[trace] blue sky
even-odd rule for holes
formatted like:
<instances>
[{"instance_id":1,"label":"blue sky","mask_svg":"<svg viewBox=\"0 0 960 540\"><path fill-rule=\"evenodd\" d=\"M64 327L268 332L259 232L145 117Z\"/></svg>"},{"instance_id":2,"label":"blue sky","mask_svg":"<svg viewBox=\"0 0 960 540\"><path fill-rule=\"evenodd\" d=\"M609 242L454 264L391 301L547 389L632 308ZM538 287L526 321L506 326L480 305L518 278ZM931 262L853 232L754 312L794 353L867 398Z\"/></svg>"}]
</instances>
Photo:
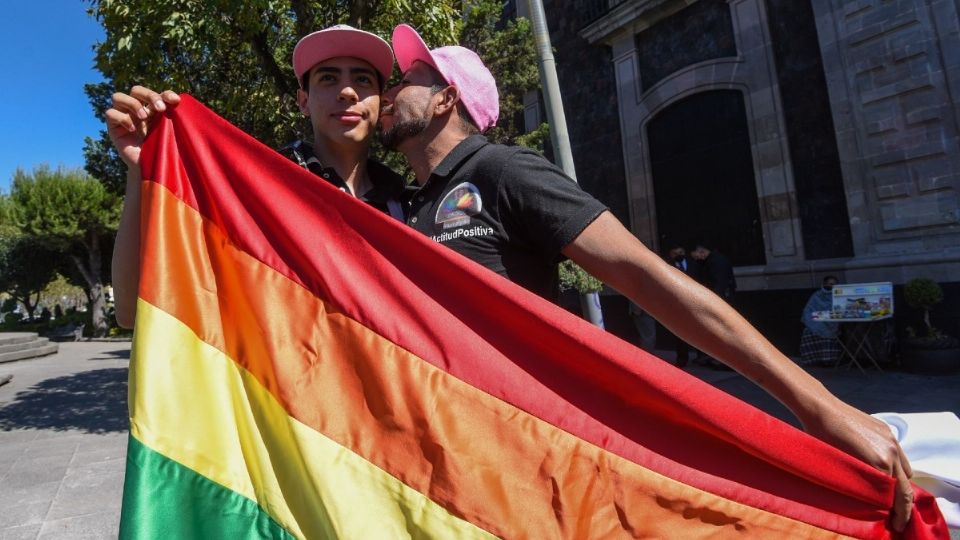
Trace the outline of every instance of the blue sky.
<instances>
[{"instance_id":1,"label":"blue sky","mask_svg":"<svg viewBox=\"0 0 960 540\"><path fill-rule=\"evenodd\" d=\"M34 165L47 162L53 166L83 167L82 147L85 136L96 137L103 124L94 114L82 90L85 83L102 81L102 77L94 68L93 45L104 38L103 30L86 12L87 4L81 0L49 0L51 1L4 2L0 28L0 134L0 191L8 193L12 175L18 166L30 171Z\"/></svg>"}]
</instances>

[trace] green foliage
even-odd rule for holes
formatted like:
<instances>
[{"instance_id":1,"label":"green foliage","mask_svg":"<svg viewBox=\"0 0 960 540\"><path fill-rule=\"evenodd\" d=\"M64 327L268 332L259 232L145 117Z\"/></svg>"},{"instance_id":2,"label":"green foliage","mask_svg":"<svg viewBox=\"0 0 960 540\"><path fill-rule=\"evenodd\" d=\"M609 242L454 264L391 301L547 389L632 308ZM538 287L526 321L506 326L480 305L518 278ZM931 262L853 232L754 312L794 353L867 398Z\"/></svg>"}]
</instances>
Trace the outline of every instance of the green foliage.
<instances>
[{"instance_id":1,"label":"green foliage","mask_svg":"<svg viewBox=\"0 0 960 540\"><path fill-rule=\"evenodd\" d=\"M495 77L500 97L500 114L497 124L485 134L492 142L504 144L517 144L522 134L524 93L539 88L539 76L536 51L530 21L524 18L502 21L503 3L492 0L480 0L467 3L465 10L465 24L458 43L477 52ZM542 140L540 147L531 147L542 152Z\"/></svg>"},{"instance_id":2,"label":"green foliage","mask_svg":"<svg viewBox=\"0 0 960 540\"><path fill-rule=\"evenodd\" d=\"M331 25L345 23L377 34L389 40L394 25L405 22L415 27L430 47L459 43L477 50L497 79L501 97L501 119L488 135L494 142L516 142L524 92L539 86L535 51L529 22L524 19L500 23L503 5L495 0L368 0L360 2L289 0L87 0L89 13L104 26L106 39L96 46L96 64L107 82L85 87L95 114L99 116L109 107L113 90L127 92L136 83L156 90L170 89L191 94L234 124L274 149L297 139L312 140L310 126L296 105L297 84L291 66L292 49L302 36ZM87 171L105 183L115 194L122 194L126 170L103 131L98 139L88 138L84 149ZM402 159L375 146L375 155L400 172L406 169Z\"/></svg>"},{"instance_id":3,"label":"green foliage","mask_svg":"<svg viewBox=\"0 0 960 540\"><path fill-rule=\"evenodd\" d=\"M13 202L8 195L0 193L0 235L4 234L8 235L17 232L17 229L15 221Z\"/></svg>"},{"instance_id":4,"label":"green foliage","mask_svg":"<svg viewBox=\"0 0 960 540\"><path fill-rule=\"evenodd\" d=\"M113 194L120 196L124 194L126 179L126 167L109 139L106 131L101 131L97 138L85 137L84 147L85 171L102 182ZM107 83L98 83L96 84L87 84L84 88L92 106L95 115L100 116L112 105L113 88Z\"/></svg>"},{"instance_id":5,"label":"green foliage","mask_svg":"<svg viewBox=\"0 0 960 540\"><path fill-rule=\"evenodd\" d=\"M39 166L29 174L19 169L15 172L10 197L13 204L13 219L16 225L24 234L34 236L42 243L54 249L66 251L79 242L83 242L91 234L115 233L118 225L120 209L120 200L107 190L104 185L82 171L60 168L53 170L46 166Z\"/></svg>"},{"instance_id":6,"label":"green foliage","mask_svg":"<svg viewBox=\"0 0 960 540\"><path fill-rule=\"evenodd\" d=\"M84 287L93 314L93 324L98 335L106 332L106 318L101 314L105 305L103 290L104 277L110 265L104 263L108 252L102 248L110 245L118 225L121 206L119 198L102 184L82 171L60 168L53 170L46 166L39 166L29 174L19 170L15 173L8 211L14 224L21 234L36 245L36 250L22 257L33 264L44 265L48 271L43 286L51 280L54 272L58 271Z\"/></svg>"},{"instance_id":7,"label":"green foliage","mask_svg":"<svg viewBox=\"0 0 960 540\"><path fill-rule=\"evenodd\" d=\"M603 288L603 283L598 279L587 272L571 260L566 260L560 264L560 289L565 291L572 289L577 291L582 294L596 292L600 292Z\"/></svg>"},{"instance_id":8,"label":"green foliage","mask_svg":"<svg viewBox=\"0 0 960 540\"><path fill-rule=\"evenodd\" d=\"M336 24L345 23L389 38L393 27L402 20L412 24L430 41L451 43L458 37L461 25L457 9L459 3L448 0L370 0L362 2L283 0L240 1L236 0L194 1L180 0L90 0L88 12L103 25L107 38L96 47L96 65L107 81L106 87L127 92L135 83L155 89L169 89L190 93L236 125L270 146L278 147L298 138L307 138L309 127L296 106L297 83L291 65L292 52L297 41L306 34ZM88 87L87 92L98 115L104 110L103 93L98 87ZM104 151L92 141L88 146L88 157Z\"/></svg>"},{"instance_id":9,"label":"green foliage","mask_svg":"<svg viewBox=\"0 0 960 540\"><path fill-rule=\"evenodd\" d=\"M13 302L22 304L31 319L39 302L40 291L55 277L59 258L56 251L50 249L35 237L8 230L5 234L0 234L0 290L9 294ZM5 302L4 311L12 311L13 307Z\"/></svg>"},{"instance_id":10,"label":"green foliage","mask_svg":"<svg viewBox=\"0 0 960 540\"><path fill-rule=\"evenodd\" d=\"M907 282L904 288L905 301L912 307L928 311L943 300L943 293L942 289L934 280L927 278L916 278Z\"/></svg>"},{"instance_id":11,"label":"green foliage","mask_svg":"<svg viewBox=\"0 0 960 540\"><path fill-rule=\"evenodd\" d=\"M937 304L943 301L943 292L941 287L934 281L928 278L914 278L907 282L904 288L904 294L907 304L915 308L923 311L923 316L926 332L926 338L936 340L944 337L941 331L932 326L930 319L930 310ZM916 333L910 327L911 337L915 337Z\"/></svg>"},{"instance_id":12,"label":"green foliage","mask_svg":"<svg viewBox=\"0 0 960 540\"><path fill-rule=\"evenodd\" d=\"M538 128L525 134L519 135L515 138L515 143L518 145L533 149L543 154L545 147L550 136L549 131L549 127L547 123L542 123Z\"/></svg>"}]
</instances>

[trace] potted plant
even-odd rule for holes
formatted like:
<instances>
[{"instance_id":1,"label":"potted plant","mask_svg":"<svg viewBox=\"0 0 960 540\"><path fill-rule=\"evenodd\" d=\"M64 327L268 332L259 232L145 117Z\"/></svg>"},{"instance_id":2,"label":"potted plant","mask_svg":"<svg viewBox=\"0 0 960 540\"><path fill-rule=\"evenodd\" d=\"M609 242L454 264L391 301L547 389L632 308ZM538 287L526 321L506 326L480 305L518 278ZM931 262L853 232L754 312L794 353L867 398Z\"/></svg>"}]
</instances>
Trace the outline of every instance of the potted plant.
<instances>
[{"instance_id":1,"label":"potted plant","mask_svg":"<svg viewBox=\"0 0 960 540\"><path fill-rule=\"evenodd\" d=\"M603 288L603 283L570 260L567 260L560 264L559 274L561 291L575 290L579 293L581 310L585 319L597 326L604 328L602 312L600 305L599 293Z\"/></svg>"},{"instance_id":2,"label":"potted plant","mask_svg":"<svg viewBox=\"0 0 960 540\"><path fill-rule=\"evenodd\" d=\"M904 341L902 349L905 368L912 371L924 373L949 373L960 369L960 340L944 333L932 325L930 319L930 311L943 300L943 289L933 280L926 278L915 278L906 283L904 290L904 296L908 305L923 312L923 320L924 326L921 333L912 327L907 327L907 337Z\"/></svg>"}]
</instances>

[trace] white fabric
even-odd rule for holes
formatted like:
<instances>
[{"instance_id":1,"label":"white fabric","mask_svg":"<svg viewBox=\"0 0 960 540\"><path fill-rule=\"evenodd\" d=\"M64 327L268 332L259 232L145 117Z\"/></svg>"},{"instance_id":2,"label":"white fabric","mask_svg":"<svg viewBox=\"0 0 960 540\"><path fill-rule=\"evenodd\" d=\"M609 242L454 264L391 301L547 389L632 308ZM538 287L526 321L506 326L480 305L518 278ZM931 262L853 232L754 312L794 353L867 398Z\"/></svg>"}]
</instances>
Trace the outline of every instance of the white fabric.
<instances>
[{"instance_id":1,"label":"white fabric","mask_svg":"<svg viewBox=\"0 0 960 540\"><path fill-rule=\"evenodd\" d=\"M934 495L949 527L955 529L960 529L960 419L953 412L933 412L929 413L880 413L872 415L888 424L910 462L914 475L912 479L915 484Z\"/></svg>"}]
</instances>

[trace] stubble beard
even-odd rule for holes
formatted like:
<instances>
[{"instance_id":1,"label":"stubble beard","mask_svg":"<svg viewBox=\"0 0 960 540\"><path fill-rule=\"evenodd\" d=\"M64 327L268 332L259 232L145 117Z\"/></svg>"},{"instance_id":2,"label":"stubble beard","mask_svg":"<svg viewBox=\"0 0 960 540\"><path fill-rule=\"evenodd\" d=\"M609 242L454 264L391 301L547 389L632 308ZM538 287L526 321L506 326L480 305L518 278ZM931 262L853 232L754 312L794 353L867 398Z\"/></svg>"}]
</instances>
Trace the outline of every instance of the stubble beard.
<instances>
[{"instance_id":1,"label":"stubble beard","mask_svg":"<svg viewBox=\"0 0 960 540\"><path fill-rule=\"evenodd\" d=\"M428 121L423 118L419 118L412 120L408 120L399 122L393 125L391 129L383 133L381 137L381 141L384 146L391 150L396 150L398 145L407 139L418 135L424 131L428 125Z\"/></svg>"}]
</instances>

